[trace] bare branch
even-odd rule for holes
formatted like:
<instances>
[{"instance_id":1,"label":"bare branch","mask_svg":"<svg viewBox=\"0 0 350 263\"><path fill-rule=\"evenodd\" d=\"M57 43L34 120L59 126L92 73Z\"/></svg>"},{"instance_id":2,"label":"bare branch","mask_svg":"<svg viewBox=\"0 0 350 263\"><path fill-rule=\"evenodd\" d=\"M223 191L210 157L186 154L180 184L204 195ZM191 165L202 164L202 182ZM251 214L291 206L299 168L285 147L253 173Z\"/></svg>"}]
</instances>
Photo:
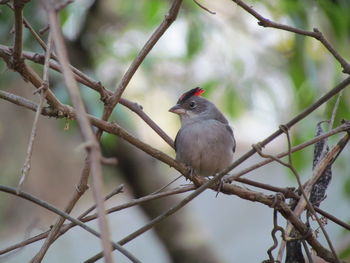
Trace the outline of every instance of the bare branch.
<instances>
[{"instance_id":1,"label":"bare branch","mask_svg":"<svg viewBox=\"0 0 350 263\"><path fill-rule=\"evenodd\" d=\"M141 204L149 201L159 199L168 196L186 192L193 190L197 187L193 185L183 187L174 189L156 194L149 195L136 199L124 204L116 206L111 208L106 211L108 214ZM13 245L0 251L0 255L2 255L16 249L27 245L45 238L47 237L50 231L45 232L40 234L27 240L21 242ZM78 218L85 223L96 219L99 215L95 214L81 218L80 217L87 213L85 212ZM59 236L63 234L76 225L77 224L71 223L63 225L59 232Z\"/></svg>"},{"instance_id":2,"label":"bare branch","mask_svg":"<svg viewBox=\"0 0 350 263\"><path fill-rule=\"evenodd\" d=\"M21 192L21 187L30 171L31 158L33 149L33 145L36 134L39 117L41 113L44 101L45 94L47 90L49 87L49 79L48 74L49 62L51 50L51 34L50 32L48 39L48 47L46 52L45 59L43 78L43 86L39 89L37 91L41 90L40 91L40 101L38 106L36 112L33 124L30 138L28 146L27 153L24 164L22 170L22 175L18 184L17 189L17 193Z\"/></svg>"},{"instance_id":3,"label":"bare branch","mask_svg":"<svg viewBox=\"0 0 350 263\"><path fill-rule=\"evenodd\" d=\"M76 219L52 205L25 192L16 193L16 189L11 188L6 186L0 185L0 191L19 196L20 197L36 204L68 220L77 225L99 238L101 238L101 235L96 231L85 224L79 220ZM133 262L141 262L137 259L129 252L120 245L115 243L113 243L113 248L119 251L123 254Z\"/></svg>"},{"instance_id":4,"label":"bare branch","mask_svg":"<svg viewBox=\"0 0 350 263\"><path fill-rule=\"evenodd\" d=\"M175 20L179 11L180 7L182 3L182 0L173 0L173 3L163 21L155 31L150 38L146 43L137 56L130 66L120 82L112 99L111 103L111 107L115 107L118 102L131 79L145 58L155 45L162 36L170 26Z\"/></svg>"},{"instance_id":5,"label":"bare branch","mask_svg":"<svg viewBox=\"0 0 350 263\"><path fill-rule=\"evenodd\" d=\"M28 66L23 61L23 65L19 68L14 66L12 59L12 54L11 50L6 47L7 46L0 45L0 57L2 57L6 63L9 69L16 71L23 77L23 79L32 83L34 87L38 89L42 87L43 85L43 81L33 69ZM62 104L53 93L49 90L48 90L45 97L49 105L50 105L54 108L63 112L63 108L64 108Z\"/></svg>"},{"instance_id":6,"label":"bare branch","mask_svg":"<svg viewBox=\"0 0 350 263\"><path fill-rule=\"evenodd\" d=\"M201 8L211 14L215 15L217 13L210 10L203 5L198 2L197 0L193 0L195 3L196 4Z\"/></svg>"},{"instance_id":7,"label":"bare branch","mask_svg":"<svg viewBox=\"0 0 350 263\"><path fill-rule=\"evenodd\" d=\"M2 90L0 90L0 98L8 101L19 106L26 108L32 111L36 112L38 108L38 105L33 102L22 97ZM57 117L58 118L63 117L58 112L58 111L48 107L44 107L41 111L41 114L45 116L53 117Z\"/></svg>"},{"instance_id":8,"label":"bare branch","mask_svg":"<svg viewBox=\"0 0 350 263\"><path fill-rule=\"evenodd\" d=\"M142 106L136 103L131 101L124 98L121 98L119 102L121 104L137 114L138 115L166 142L174 149L174 143L172 139L143 111ZM74 76L77 81L94 90L98 92L101 96L101 100L105 101L112 96L113 93L107 89L104 88L101 83L93 80L86 75L80 71L71 66L71 68L75 74ZM43 55L35 53L29 52L23 52L23 57L39 64L43 64L44 60ZM53 61L50 61L50 68L62 73L61 67L59 64ZM0 49L2 48L6 50L8 49L7 47L0 45Z\"/></svg>"},{"instance_id":9,"label":"bare branch","mask_svg":"<svg viewBox=\"0 0 350 263\"><path fill-rule=\"evenodd\" d=\"M142 106L136 103L123 98L121 98L119 102L134 112L141 117L141 119L145 121L161 138L163 138L164 141L168 143L168 145L174 148L174 142L155 122L143 111Z\"/></svg>"},{"instance_id":10,"label":"bare branch","mask_svg":"<svg viewBox=\"0 0 350 263\"><path fill-rule=\"evenodd\" d=\"M13 6L14 4L15 25L15 38L13 50L13 62L15 67L21 67L23 62L22 59L22 55L23 35L23 24L22 26L23 20L23 10L25 3L29 1L27 0L14 0Z\"/></svg>"},{"instance_id":11,"label":"bare branch","mask_svg":"<svg viewBox=\"0 0 350 263\"><path fill-rule=\"evenodd\" d=\"M248 5L244 2L240 0L231 0L246 11L257 19L259 25L265 27L269 27L291 32L301 35L308 36L316 39L320 41L323 45L334 57L341 65L344 73L350 74L350 65L335 49L330 43L317 28L314 28L313 31L309 31L293 27L288 25L280 24L263 17L262 15L255 11L252 7Z\"/></svg>"}]
</instances>

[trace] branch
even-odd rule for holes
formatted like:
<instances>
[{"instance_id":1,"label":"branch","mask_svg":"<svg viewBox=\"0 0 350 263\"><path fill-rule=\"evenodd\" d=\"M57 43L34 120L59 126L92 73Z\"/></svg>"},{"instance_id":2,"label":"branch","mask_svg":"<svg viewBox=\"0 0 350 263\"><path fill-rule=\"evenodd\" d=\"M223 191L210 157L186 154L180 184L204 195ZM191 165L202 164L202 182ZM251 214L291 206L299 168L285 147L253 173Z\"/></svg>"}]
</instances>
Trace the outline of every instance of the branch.
<instances>
[{"instance_id":1,"label":"branch","mask_svg":"<svg viewBox=\"0 0 350 263\"><path fill-rule=\"evenodd\" d=\"M139 198L126 203L111 208L106 211L108 214L125 209L131 207L153 200L159 199L169 195L173 195L190 191L197 188L193 185L183 187L174 189L156 194L154 194ZM47 237L50 231L45 232L40 234L34 237L28 239L24 241L20 242L0 251L0 255L2 255L16 249L38 241ZM59 236L63 234L76 225L77 224L71 223L63 225L59 232ZM84 217L80 220L85 223L95 219L99 216L96 214ZM85 212L78 218L85 214Z\"/></svg>"},{"instance_id":2,"label":"branch","mask_svg":"<svg viewBox=\"0 0 350 263\"><path fill-rule=\"evenodd\" d=\"M37 104L27 99L17 95L1 90L0 91L0 98L8 101L12 103L30 110L36 112L38 108ZM41 109L41 114L45 116L54 117L60 118L65 116L61 116L58 111L50 107L45 107Z\"/></svg>"},{"instance_id":3,"label":"branch","mask_svg":"<svg viewBox=\"0 0 350 263\"><path fill-rule=\"evenodd\" d=\"M18 184L17 189L17 193L21 192L21 187L24 182L24 181L29 173L31 165L31 159L33 147L34 140L36 135L37 128L39 117L40 116L44 101L45 94L49 86L48 68L49 60L51 52L51 34L50 32L48 39L48 48L46 52L45 59L44 67L43 80L43 86L39 89L36 91L40 91L40 101L38 106L36 112L32 128L32 130L28 146L26 158L22 169L22 175Z\"/></svg>"},{"instance_id":4,"label":"branch","mask_svg":"<svg viewBox=\"0 0 350 263\"><path fill-rule=\"evenodd\" d=\"M309 31L293 27L288 25L280 24L263 17L262 15L255 11L252 7L248 5L244 2L240 0L231 0L246 11L257 19L259 25L265 27L269 27L291 32L302 35L314 38L320 41L323 45L334 57L341 65L344 73L350 74L350 65L335 49L330 43L317 28L314 28L313 31Z\"/></svg>"},{"instance_id":5,"label":"branch","mask_svg":"<svg viewBox=\"0 0 350 263\"><path fill-rule=\"evenodd\" d=\"M50 27L60 63L62 67L63 76L69 93L76 110L76 115L80 130L84 140L89 146L87 149L93 181L93 192L95 200L97 204L97 210L99 214L99 226L101 231L102 241L102 245L104 252L105 259L107 263L112 263L111 246L110 237L107 220L105 214L105 209L102 194L102 189L103 185L102 180L101 154L99 145L93 132L89 121L86 114L85 108L82 101L77 84L69 67L68 57L62 34L60 30L57 14L55 9L54 2L44 2L49 17ZM38 253L33 260L33 263L37 263L41 261L64 221L64 219L60 218L52 229L50 234Z\"/></svg>"},{"instance_id":6,"label":"branch","mask_svg":"<svg viewBox=\"0 0 350 263\"><path fill-rule=\"evenodd\" d=\"M101 238L101 235L99 233L82 222L72 217L68 214L64 212L52 205L25 192L21 192L18 194L16 193L16 189L11 188L6 186L0 185L0 191L15 195L34 203L68 220L77 225L99 238ZM130 253L120 245L115 243L113 243L113 248L119 251L127 257L133 262L141 262L137 259Z\"/></svg>"},{"instance_id":7,"label":"branch","mask_svg":"<svg viewBox=\"0 0 350 263\"><path fill-rule=\"evenodd\" d=\"M154 130L159 136L173 148L174 148L174 143L172 139L149 117L143 110L141 105L140 105L135 102L130 101L124 98L121 98L119 103L128 108L135 113L148 124L150 128ZM75 74L74 76L77 81L92 89L96 91L100 94L102 101L105 101L113 95L113 93L107 89L104 88L101 83L93 80L83 73L77 70L73 70L75 67L71 66L72 69ZM40 54L31 52L23 52L23 56L27 59L40 64L44 64L44 56ZM50 61L50 68L62 73L61 67L59 64L53 61ZM0 45L0 48L7 50L9 49L5 46Z\"/></svg>"},{"instance_id":8,"label":"branch","mask_svg":"<svg viewBox=\"0 0 350 263\"><path fill-rule=\"evenodd\" d=\"M2 57L9 69L16 71L22 76L25 81L28 81L32 83L35 88L40 89L43 85L43 81L33 69L28 66L27 66L25 62L20 66L22 67L16 67L13 62L12 58L12 54L11 50L7 47L2 45L0 45L0 57ZM62 104L53 93L49 90L46 93L45 97L49 105L58 110L63 112L63 108L64 108Z\"/></svg>"},{"instance_id":9,"label":"branch","mask_svg":"<svg viewBox=\"0 0 350 263\"><path fill-rule=\"evenodd\" d=\"M263 154L260 148L255 145L253 146L257 151L261 157L274 159L277 162L286 167L290 169L296 178L298 185L302 195L302 198L298 201L300 202L303 198L310 212L314 215L323 233L332 252L336 262L340 262L328 234L324 228L313 207L309 200L307 193L306 194L304 190L301 182L300 177L292 162L291 143L289 132L284 126L279 127L285 132L287 138L288 144L288 163L285 162L272 155ZM287 221L287 229L286 236L292 236L292 225ZM282 260L282 250L280 248L279 253L278 261ZM301 213L295 213L296 210L294 208L294 214L299 217ZM281 243L281 247L284 247L285 241ZM290 231L287 231L289 227Z\"/></svg>"},{"instance_id":10,"label":"branch","mask_svg":"<svg viewBox=\"0 0 350 263\"><path fill-rule=\"evenodd\" d=\"M142 121L143 120L166 142L167 142L170 147L174 148L174 142L171 137L170 137L153 121L143 110L142 106L134 102L132 102L123 98L121 98L118 102L131 110L141 117Z\"/></svg>"},{"instance_id":11,"label":"branch","mask_svg":"<svg viewBox=\"0 0 350 263\"><path fill-rule=\"evenodd\" d=\"M345 122L345 123L334 129L320 135L306 142L300 144L291 148L291 153L298 151L318 142L324 139L334 135L338 133L346 131L350 131L350 122ZM234 180L239 181L238 179L243 175L274 161L274 159L270 158L257 163L244 169L239 172L227 177L225 177L224 181L228 183L230 183L234 181ZM281 158L287 156L289 152L287 151L286 151L276 155L277 158Z\"/></svg>"},{"instance_id":12,"label":"branch","mask_svg":"<svg viewBox=\"0 0 350 263\"><path fill-rule=\"evenodd\" d=\"M297 123L303 119L327 101L345 88L350 84L350 77L348 77L331 90L324 95L311 105L284 125L285 127L289 129ZM251 156L257 152L253 147L251 150L246 153L237 160L231 165L223 171L227 174L233 169ZM283 132L280 128L272 134L261 142L260 143L261 147L263 147L283 133ZM229 179L233 181L242 175L239 174Z\"/></svg>"},{"instance_id":13,"label":"branch","mask_svg":"<svg viewBox=\"0 0 350 263\"><path fill-rule=\"evenodd\" d=\"M182 0L173 0L173 3L163 21L155 31L150 38L146 43L137 56L130 66L120 82L112 99L111 100L111 107L115 107L133 76L145 58L159 40L170 26L175 20L178 14L180 7L182 3Z\"/></svg>"},{"instance_id":14,"label":"branch","mask_svg":"<svg viewBox=\"0 0 350 263\"><path fill-rule=\"evenodd\" d=\"M23 24L22 26L23 20L23 10L25 3L29 1L27 0L14 0L13 6L14 5L15 25L15 37L13 51L13 62L15 67L17 68L21 67L23 62L22 57L23 34Z\"/></svg>"},{"instance_id":15,"label":"branch","mask_svg":"<svg viewBox=\"0 0 350 263\"><path fill-rule=\"evenodd\" d=\"M97 82L93 80L78 69L73 66L69 64L70 69L72 70L78 80L79 78L84 85L85 82L85 85L89 86L99 92L101 96L101 100L104 102L109 96L108 92L112 93L111 92L106 90L101 84L100 82ZM28 21L23 17L23 24L28 28L30 32L39 44L45 51L47 50L47 46L43 40L41 38L35 31ZM34 54L33 59L34 60L39 60L43 61L43 56L36 53L31 53ZM61 73L60 66L60 65L54 62L51 63L55 65L55 70L57 70ZM58 59L54 52L52 52L50 57L56 61L58 62ZM67 5L71 2L67 1ZM26 54L24 54L25 59L26 58ZM26 53L30 53L32 52L28 52ZM41 64L43 64L42 61ZM50 65L51 68L51 64Z\"/></svg>"},{"instance_id":16,"label":"branch","mask_svg":"<svg viewBox=\"0 0 350 263\"><path fill-rule=\"evenodd\" d=\"M291 221L296 228L301 234L306 236L306 239L319 255L330 262L335 262L332 253L323 247L317 240L314 236L310 234L308 227L298 218L293 214L293 212L286 203L281 201L277 204L274 196L270 196L257 192L242 188L235 185L223 184L221 191L226 194L231 195L235 195L243 199L256 202L259 202L266 205L270 207L274 205L287 220ZM159 216L150 221L150 222L134 232L122 239L117 243L123 245L150 229L157 223L161 221L177 211L188 202L198 195L201 190L203 191L210 185L212 181L208 181L205 183L195 191L189 195L178 204ZM102 254L99 253L84 262L87 263L92 263L101 258Z\"/></svg>"},{"instance_id":17,"label":"branch","mask_svg":"<svg viewBox=\"0 0 350 263\"><path fill-rule=\"evenodd\" d=\"M108 120L113 110L119 101L123 93L131 79L137 70L148 54L161 37L175 20L179 11L180 7L182 3L182 0L174 0L168 12L163 21L151 36L132 63L124 75L115 92L110 99L108 103L104 109L102 120ZM97 134L98 136L102 136L102 130L99 130Z\"/></svg>"}]
</instances>

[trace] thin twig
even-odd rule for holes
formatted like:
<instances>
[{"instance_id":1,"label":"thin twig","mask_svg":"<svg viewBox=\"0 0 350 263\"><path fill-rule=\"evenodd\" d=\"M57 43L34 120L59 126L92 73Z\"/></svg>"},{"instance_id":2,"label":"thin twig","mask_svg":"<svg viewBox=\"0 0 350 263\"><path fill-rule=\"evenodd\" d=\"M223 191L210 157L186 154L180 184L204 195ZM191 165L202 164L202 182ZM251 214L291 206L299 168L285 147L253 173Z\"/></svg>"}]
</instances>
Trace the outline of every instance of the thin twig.
<instances>
[{"instance_id":1,"label":"thin twig","mask_svg":"<svg viewBox=\"0 0 350 263\"><path fill-rule=\"evenodd\" d=\"M210 10L203 5L198 2L197 0L193 0L195 3L197 5L204 10L211 14L215 15L217 13Z\"/></svg>"},{"instance_id":2,"label":"thin twig","mask_svg":"<svg viewBox=\"0 0 350 263\"><path fill-rule=\"evenodd\" d=\"M122 192L123 192L124 185L121 185L112 190L109 194L105 196L104 201L106 201L113 197L114 196ZM96 208L96 204L92 206L79 216L78 219L82 219L86 216L92 211Z\"/></svg>"},{"instance_id":3,"label":"thin twig","mask_svg":"<svg viewBox=\"0 0 350 263\"><path fill-rule=\"evenodd\" d=\"M118 85L116 90L110 99L109 103L104 109L102 120L108 120L113 110L117 104L120 100L122 95L130 81L139 67L146 57L166 31L175 20L178 14L180 7L182 3L182 0L174 0L167 14L161 24L157 28L145 44L131 64ZM103 131L99 130L97 134L101 135Z\"/></svg>"},{"instance_id":4,"label":"thin twig","mask_svg":"<svg viewBox=\"0 0 350 263\"><path fill-rule=\"evenodd\" d=\"M328 50L341 65L344 73L350 74L350 65L345 59L345 58L340 55L330 43L317 28L314 28L313 31L309 31L293 27L288 25L280 24L263 17L261 14L256 11L250 6L243 1L239 0L231 0L246 11L257 19L259 25L265 27L269 27L291 32L301 35L308 36L316 39L322 43L324 47Z\"/></svg>"},{"instance_id":5,"label":"thin twig","mask_svg":"<svg viewBox=\"0 0 350 263\"><path fill-rule=\"evenodd\" d=\"M69 64L70 69L71 69L76 76L76 77L80 79L84 82L89 83L88 87L89 86L93 88L100 93L101 97L101 100L104 101L109 97L108 92L101 84L100 82L93 81L92 79L78 69L73 66ZM43 49L45 52L47 49L47 47L45 43L41 38L36 32L27 20L23 17L23 22L24 24L29 30L33 36ZM59 61L57 57L53 51L51 54L51 58L58 62ZM34 55L35 59L39 59L39 55L35 53ZM59 66L58 63L56 67L60 68L60 64Z\"/></svg>"},{"instance_id":6,"label":"thin twig","mask_svg":"<svg viewBox=\"0 0 350 263\"><path fill-rule=\"evenodd\" d=\"M40 94L40 101L37 108L34 120L27 150L27 152L24 164L22 170L22 175L18 184L17 188L17 192L18 194L21 190L22 184L23 184L30 171L31 165L31 158L33 149L33 145L37 130L38 122L40 114L41 116L41 112L43 105L46 91L49 87L49 77L48 72L50 55L51 51L51 43L52 41L51 36L51 32L48 37L48 47L46 52L45 59L43 74L43 85Z\"/></svg>"},{"instance_id":7,"label":"thin twig","mask_svg":"<svg viewBox=\"0 0 350 263\"><path fill-rule=\"evenodd\" d=\"M25 108L30 110L34 112L36 112L38 108L37 104L23 97L1 90L0 91L0 98L4 100L8 101L14 104ZM60 115L58 111L50 107L45 107L41 109L41 114L45 116L60 118L67 117L65 116Z\"/></svg>"},{"instance_id":8,"label":"thin twig","mask_svg":"<svg viewBox=\"0 0 350 263\"><path fill-rule=\"evenodd\" d=\"M123 192L124 185L120 185L114 189L108 194L104 197L104 201L106 201L113 197L114 196L122 192ZM62 226L59 232L55 237L55 241L61 236L65 233L71 228L66 226L75 226L75 224L74 223L70 223L70 224ZM88 221L84 221L82 220L91 212L96 208L96 204L94 204L79 216L78 219L84 222L84 223ZM46 232L47 234L50 232Z\"/></svg>"},{"instance_id":9,"label":"thin twig","mask_svg":"<svg viewBox=\"0 0 350 263\"><path fill-rule=\"evenodd\" d=\"M181 175L177 177L165 185L151 193L150 195L153 195L161 192L172 184L176 181L182 177L182 175Z\"/></svg>"},{"instance_id":10,"label":"thin twig","mask_svg":"<svg viewBox=\"0 0 350 263\"><path fill-rule=\"evenodd\" d=\"M32 195L22 191L18 194L16 193L16 189L6 186L0 185L0 191L19 196L20 197L36 204L68 220L84 229L90 233L101 239L101 235L96 231L85 224L79 220L76 219L63 211L48 203ZM127 257L133 262L141 262L133 256L133 255L120 245L116 243L113 243L113 248L119 251Z\"/></svg>"},{"instance_id":11,"label":"thin twig","mask_svg":"<svg viewBox=\"0 0 350 263\"><path fill-rule=\"evenodd\" d=\"M143 111L142 106L136 103L123 98L119 99L119 103L128 108L135 113L140 116L142 120L144 120L146 124L152 128L164 141L168 143L168 145L174 148L174 142L171 137L166 134L147 114Z\"/></svg>"}]
</instances>

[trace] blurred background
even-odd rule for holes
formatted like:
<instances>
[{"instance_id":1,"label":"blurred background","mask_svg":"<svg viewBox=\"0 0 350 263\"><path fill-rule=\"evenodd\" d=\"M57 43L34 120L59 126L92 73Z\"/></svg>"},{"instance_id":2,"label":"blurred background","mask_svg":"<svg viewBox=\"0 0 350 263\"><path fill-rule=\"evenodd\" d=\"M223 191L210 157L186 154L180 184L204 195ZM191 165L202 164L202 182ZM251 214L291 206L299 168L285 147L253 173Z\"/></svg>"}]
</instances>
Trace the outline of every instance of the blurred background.
<instances>
[{"instance_id":1,"label":"blurred background","mask_svg":"<svg viewBox=\"0 0 350 263\"><path fill-rule=\"evenodd\" d=\"M340 66L318 41L279 30L260 27L255 19L229 0L199 1L216 14L212 15L197 6L193 1L184 0L177 19L146 58L126 89L124 97L142 105L145 112L174 139L180 125L176 116L168 111L182 93L198 85L206 90L204 96L214 102L225 114L233 126L238 146L236 157L248 151L253 143L259 142L345 78ZM272 210L260 204L221 194L216 199L214 191L206 191L175 215L125 246L143 262L260 262L268 257L266 251L271 246ZM115 88L132 61L152 33L164 18L172 1L158 0L119 1L107 0L76 0L59 13L72 64L111 90ZM66 205L79 179L85 156L75 122L41 117L32 159L32 169L23 189L61 208ZM265 17L275 21L308 30L318 27L339 53L349 60L350 20L350 2L346 0L329 0L307 1L283 0L279 1L252 1L246 2ZM124 183L125 191L107 202L108 208L151 193L178 176L177 172L116 137L105 134L102 139L104 156L118 158L119 165L104 167L105 193ZM16 187L19 180L34 117L34 113L0 99L0 184ZM18 198L0 192L0 249L47 230L56 218L53 214ZM118 240L137 229L188 195L184 194L150 202L140 207L130 208L108 216L114 241ZM350 223L350 187L349 166L350 150L346 148L333 166L333 178L321 208L345 221ZM81 262L100 251L100 242L85 231L77 228L70 231L51 246L43 262ZM119 104L111 118L143 141L174 157L174 151L136 115ZM335 98L291 129L293 146L314 137L316 123L329 119L335 102ZM246 175L250 179L282 187L298 185L288 169L274 163ZM38 101L31 85L23 81L19 75L7 69L4 61L0 60L0 89ZM342 258L350 263L350 233L329 221L326 228ZM7 6L0 5L0 44L13 46L13 14ZM24 15L37 31L47 26L47 16L37 0L25 5ZM293 160L304 182L311 176L313 147L293 154ZM0 262L29 262L43 242L37 242L8 255L0 256ZM97 93L81 85L81 91L89 113L101 117L103 106ZM70 103L61 75L50 71L51 89L65 103ZM349 91L345 90L341 99L335 124L350 117ZM28 30L24 29L24 50L42 53L40 46L34 41ZM94 202L90 190L78 204L72 214L77 216ZM267 147L266 152L277 153L286 149L286 140L282 136ZM261 159L256 155L233 171L237 172ZM43 66L28 62L41 76ZM129 262L115 251L116 262ZM187 183L182 179L174 183L172 187ZM335 144L341 136L334 136L329 143ZM88 224L97 227L95 221ZM41 36L46 40L47 33Z\"/></svg>"}]
</instances>

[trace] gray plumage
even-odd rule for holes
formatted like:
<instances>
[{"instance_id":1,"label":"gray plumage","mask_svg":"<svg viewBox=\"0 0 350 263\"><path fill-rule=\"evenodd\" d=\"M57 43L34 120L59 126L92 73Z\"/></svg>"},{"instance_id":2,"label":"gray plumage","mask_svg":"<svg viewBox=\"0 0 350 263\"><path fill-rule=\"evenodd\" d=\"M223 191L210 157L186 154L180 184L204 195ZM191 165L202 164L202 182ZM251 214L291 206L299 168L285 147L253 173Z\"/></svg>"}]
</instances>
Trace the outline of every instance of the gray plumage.
<instances>
[{"instance_id":1,"label":"gray plumage","mask_svg":"<svg viewBox=\"0 0 350 263\"><path fill-rule=\"evenodd\" d=\"M221 171L227 167L232 163L236 144L232 130L227 120L214 104L204 98L194 95L198 91L204 91L199 88L195 88L181 96L176 105L168 110L179 115L181 122L181 128L177 134L175 141L176 159L177 160L194 169L195 173L201 176L211 176Z\"/></svg>"}]
</instances>

